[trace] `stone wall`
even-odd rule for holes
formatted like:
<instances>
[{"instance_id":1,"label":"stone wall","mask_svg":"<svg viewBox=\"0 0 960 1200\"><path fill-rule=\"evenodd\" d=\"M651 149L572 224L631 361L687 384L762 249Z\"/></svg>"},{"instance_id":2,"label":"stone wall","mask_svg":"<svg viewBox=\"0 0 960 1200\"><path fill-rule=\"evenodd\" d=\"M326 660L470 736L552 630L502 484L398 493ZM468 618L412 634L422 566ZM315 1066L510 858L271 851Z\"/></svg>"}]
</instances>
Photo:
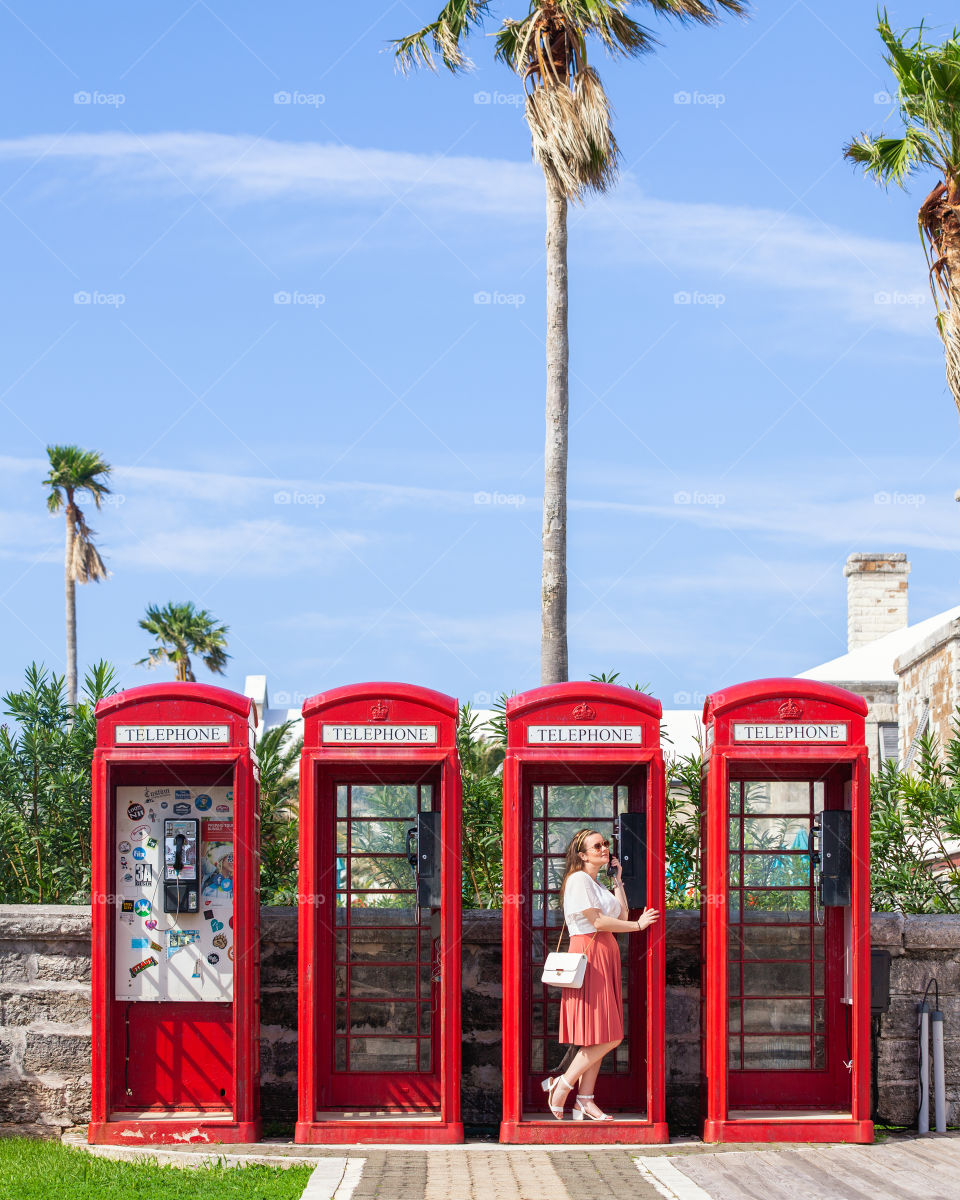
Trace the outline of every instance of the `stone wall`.
<instances>
[{"instance_id":1,"label":"stone wall","mask_svg":"<svg viewBox=\"0 0 960 1200\"><path fill-rule=\"evenodd\" d=\"M899 744L900 762L904 762L909 747L925 711L929 704L929 720L927 731L934 733L944 746L952 735L952 722L960 696L960 620L951 620L895 661L894 668L899 678Z\"/></svg>"},{"instance_id":2,"label":"stone wall","mask_svg":"<svg viewBox=\"0 0 960 1200\"><path fill-rule=\"evenodd\" d=\"M90 1101L89 908L59 906L0 906L0 1133L58 1134L62 1128L87 1121ZM905 917L895 914L873 914L872 943L892 951L891 1009L882 1019L878 1053L880 1114L888 1121L907 1124L913 1120L916 1104L916 1044L914 1007L930 978L937 980L945 1018L948 1118L960 1117L960 917ZM496 912L467 912L464 916L463 1011L463 1103L466 1123L495 1126L500 1107L500 917ZM291 1122L296 1108L296 1008L297 962L296 915L293 909L263 909L262 1008L262 1104L265 1120ZM698 913L667 913L666 1073L668 1117L673 1131L694 1130L697 1116L699 1057L699 950Z\"/></svg>"},{"instance_id":3,"label":"stone wall","mask_svg":"<svg viewBox=\"0 0 960 1200\"><path fill-rule=\"evenodd\" d=\"M881 766L879 728L881 724L899 725L899 688L898 681L860 681L830 680L831 683L861 696L867 702L868 710L865 720L864 740L868 750L871 774L877 774Z\"/></svg>"}]
</instances>

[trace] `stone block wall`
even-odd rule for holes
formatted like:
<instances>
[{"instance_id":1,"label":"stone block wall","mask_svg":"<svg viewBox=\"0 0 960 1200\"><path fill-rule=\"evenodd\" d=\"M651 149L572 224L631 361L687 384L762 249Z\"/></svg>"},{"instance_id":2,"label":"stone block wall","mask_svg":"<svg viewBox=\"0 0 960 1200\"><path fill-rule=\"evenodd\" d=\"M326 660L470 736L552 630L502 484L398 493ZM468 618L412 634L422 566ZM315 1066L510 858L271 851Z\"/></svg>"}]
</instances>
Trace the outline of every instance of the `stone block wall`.
<instances>
[{"instance_id":1,"label":"stone block wall","mask_svg":"<svg viewBox=\"0 0 960 1200\"><path fill-rule=\"evenodd\" d=\"M848 556L844 570L848 583L848 652L908 625L908 575L911 569L905 553L855 553Z\"/></svg>"},{"instance_id":2,"label":"stone block wall","mask_svg":"<svg viewBox=\"0 0 960 1200\"><path fill-rule=\"evenodd\" d=\"M90 909L62 906L0 906L0 1132L55 1136L64 1128L88 1120L90 1097ZM910 1124L916 1111L916 1004L931 977L938 982L945 1025L948 1120L960 1119L960 917L873 914L872 943L891 950L891 1011L882 1018L878 1042L879 1112L889 1122ZM467 1124L496 1126L500 1110L501 1055L500 1036L501 1002L500 913L466 912L463 927L463 1106ZM297 1111L297 941L295 909L263 909L261 1057L263 1114L266 1120L291 1123ZM700 1013L699 916L693 912L667 912L666 1073L668 1119L674 1132L695 1130L698 1112Z\"/></svg>"},{"instance_id":3,"label":"stone block wall","mask_svg":"<svg viewBox=\"0 0 960 1200\"><path fill-rule=\"evenodd\" d=\"M929 703L928 731L936 734L943 746L952 736L952 721L960 696L960 620L952 620L896 660L893 666L899 678L898 704L899 708L899 755L902 763Z\"/></svg>"},{"instance_id":4,"label":"stone block wall","mask_svg":"<svg viewBox=\"0 0 960 1200\"><path fill-rule=\"evenodd\" d=\"M61 1128L84 1121L90 1107L90 909L84 907L39 905L35 906L0 906L0 1134L27 1133L43 1136L59 1135Z\"/></svg>"},{"instance_id":5,"label":"stone block wall","mask_svg":"<svg viewBox=\"0 0 960 1200\"><path fill-rule=\"evenodd\" d=\"M899 694L897 681L885 681L875 682L830 680L836 685L861 696L867 701L868 711L865 721L865 743L869 753L871 775L879 773L881 765L879 730L880 724L890 724L897 725L899 721Z\"/></svg>"}]
</instances>

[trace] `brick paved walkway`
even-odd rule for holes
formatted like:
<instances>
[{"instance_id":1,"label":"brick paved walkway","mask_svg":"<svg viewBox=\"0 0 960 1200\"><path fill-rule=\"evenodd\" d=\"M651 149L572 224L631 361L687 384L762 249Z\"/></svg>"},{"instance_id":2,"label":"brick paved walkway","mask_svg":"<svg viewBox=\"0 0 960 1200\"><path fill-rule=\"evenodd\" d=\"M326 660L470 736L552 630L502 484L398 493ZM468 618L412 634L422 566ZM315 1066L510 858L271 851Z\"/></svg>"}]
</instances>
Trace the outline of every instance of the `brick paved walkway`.
<instances>
[{"instance_id":1,"label":"brick paved walkway","mask_svg":"<svg viewBox=\"0 0 960 1200\"><path fill-rule=\"evenodd\" d=\"M952 1134L928 1138L896 1137L875 1146L705 1145L693 1139L660 1147L514 1147L488 1143L422 1148L372 1147L310 1147L270 1141L248 1146L188 1146L175 1148L87 1147L81 1130L65 1137L65 1143L97 1153L126 1158L144 1154L183 1165L215 1157L229 1165L257 1161L273 1165L314 1162L318 1165L303 1200L798 1200L951 1200L960 1195L960 1135Z\"/></svg>"}]
</instances>

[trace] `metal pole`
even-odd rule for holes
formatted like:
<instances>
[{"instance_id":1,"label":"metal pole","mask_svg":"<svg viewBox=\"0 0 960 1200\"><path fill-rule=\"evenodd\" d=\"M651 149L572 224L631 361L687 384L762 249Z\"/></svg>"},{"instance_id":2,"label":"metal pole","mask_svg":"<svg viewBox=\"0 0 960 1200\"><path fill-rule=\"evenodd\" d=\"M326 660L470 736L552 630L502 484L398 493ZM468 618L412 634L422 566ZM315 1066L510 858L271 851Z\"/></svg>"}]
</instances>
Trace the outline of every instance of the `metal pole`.
<instances>
[{"instance_id":1,"label":"metal pole","mask_svg":"<svg viewBox=\"0 0 960 1200\"><path fill-rule=\"evenodd\" d=\"M935 1126L938 1133L946 1133L945 1086L944 1042L944 1017L943 1012L934 1010L931 1015L931 1020L935 1110Z\"/></svg>"},{"instance_id":2,"label":"metal pole","mask_svg":"<svg viewBox=\"0 0 960 1200\"><path fill-rule=\"evenodd\" d=\"M919 1033L920 1055L920 1077L919 1084L920 1090L918 1120L918 1132L924 1134L929 1132L929 1021L930 1007L925 1001L917 1006Z\"/></svg>"}]
</instances>

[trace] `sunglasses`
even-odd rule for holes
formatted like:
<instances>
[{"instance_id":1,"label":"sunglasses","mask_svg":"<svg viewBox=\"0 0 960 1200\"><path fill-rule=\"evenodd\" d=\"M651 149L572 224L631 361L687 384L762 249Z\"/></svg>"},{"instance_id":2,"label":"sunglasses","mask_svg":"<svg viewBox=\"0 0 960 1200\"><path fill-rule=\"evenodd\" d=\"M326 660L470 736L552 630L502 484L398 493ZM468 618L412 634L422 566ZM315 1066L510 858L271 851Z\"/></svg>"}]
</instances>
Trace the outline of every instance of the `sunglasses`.
<instances>
[{"instance_id":1,"label":"sunglasses","mask_svg":"<svg viewBox=\"0 0 960 1200\"><path fill-rule=\"evenodd\" d=\"M585 850L595 852L604 849L609 849L611 842L606 839L585 847Z\"/></svg>"}]
</instances>

